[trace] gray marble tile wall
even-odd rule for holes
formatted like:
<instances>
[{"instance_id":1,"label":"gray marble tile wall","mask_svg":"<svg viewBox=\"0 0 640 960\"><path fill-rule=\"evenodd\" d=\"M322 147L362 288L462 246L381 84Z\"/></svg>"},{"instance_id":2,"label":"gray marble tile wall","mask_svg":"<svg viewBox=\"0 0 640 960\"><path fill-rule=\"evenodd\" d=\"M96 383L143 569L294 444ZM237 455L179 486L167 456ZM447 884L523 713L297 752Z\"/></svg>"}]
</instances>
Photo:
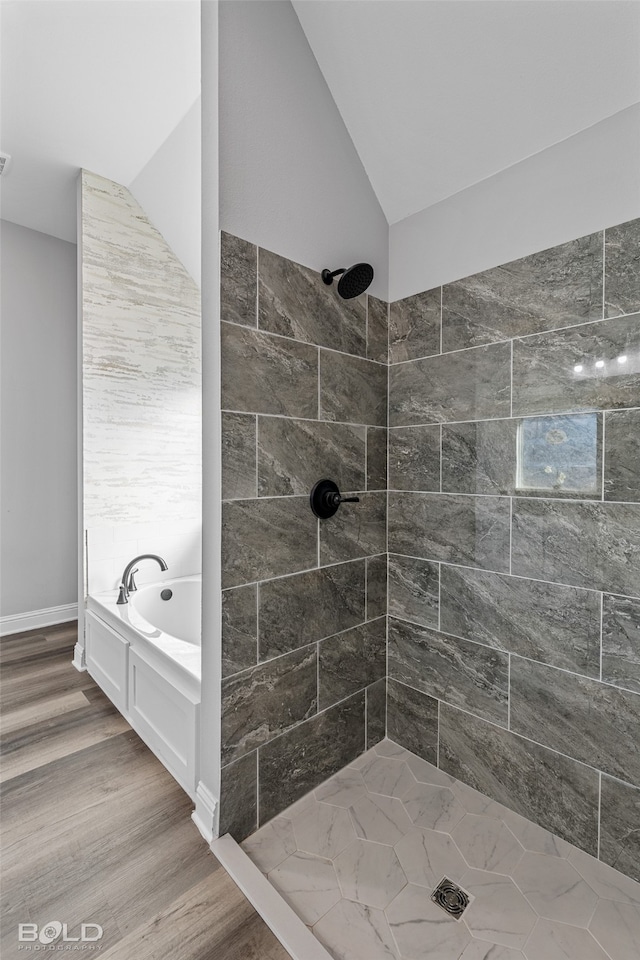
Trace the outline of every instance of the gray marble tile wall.
<instances>
[{"instance_id":1,"label":"gray marble tile wall","mask_svg":"<svg viewBox=\"0 0 640 960\"><path fill-rule=\"evenodd\" d=\"M387 525L386 521L388 305L369 296L345 302L315 272L236 237L221 234L221 289L223 534L222 539L223 594L222 775L220 830L240 840L386 735ZM360 503L343 505L334 518L319 522L310 511L309 494L314 482L324 477L335 479L342 491L359 495Z\"/></svg>"},{"instance_id":2,"label":"gray marble tile wall","mask_svg":"<svg viewBox=\"0 0 640 960\"><path fill-rule=\"evenodd\" d=\"M461 779L635 878L640 876L640 222L636 220L389 305L388 647L387 735Z\"/></svg>"}]
</instances>

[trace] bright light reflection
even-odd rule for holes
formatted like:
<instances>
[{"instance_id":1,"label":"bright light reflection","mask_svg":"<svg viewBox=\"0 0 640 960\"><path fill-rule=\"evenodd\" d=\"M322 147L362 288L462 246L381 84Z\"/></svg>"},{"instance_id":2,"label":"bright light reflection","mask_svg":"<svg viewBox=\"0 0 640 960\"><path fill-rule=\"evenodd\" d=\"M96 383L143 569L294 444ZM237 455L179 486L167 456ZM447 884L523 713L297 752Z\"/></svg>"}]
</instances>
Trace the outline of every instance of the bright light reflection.
<instances>
[{"instance_id":1,"label":"bright light reflection","mask_svg":"<svg viewBox=\"0 0 640 960\"><path fill-rule=\"evenodd\" d=\"M622 355L617 358L617 362L621 364L626 363L628 359L626 355Z\"/></svg>"},{"instance_id":2,"label":"bright light reflection","mask_svg":"<svg viewBox=\"0 0 640 960\"><path fill-rule=\"evenodd\" d=\"M579 364L574 366L574 371L577 373L581 373L583 370L583 365Z\"/></svg>"},{"instance_id":3,"label":"bright light reflection","mask_svg":"<svg viewBox=\"0 0 640 960\"><path fill-rule=\"evenodd\" d=\"M595 364L596 368L600 368L604 367L604 361L602 360L598 360Z\"/></svg>"}]
</instances>

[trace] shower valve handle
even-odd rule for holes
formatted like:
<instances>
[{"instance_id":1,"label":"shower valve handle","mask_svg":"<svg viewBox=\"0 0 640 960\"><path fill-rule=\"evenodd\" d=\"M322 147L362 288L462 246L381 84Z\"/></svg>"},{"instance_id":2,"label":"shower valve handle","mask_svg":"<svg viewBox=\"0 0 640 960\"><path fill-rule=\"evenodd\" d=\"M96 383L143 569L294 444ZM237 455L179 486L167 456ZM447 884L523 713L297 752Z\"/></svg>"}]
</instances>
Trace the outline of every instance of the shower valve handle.
<instances>
[{"instance_id":1,"label":"shower valve handle","mask_svg":"<svg viewBox=\"0 0 640 960\"><path fill-rule=\"evenodd\" d=\"M310 495L310 504L314 515L321 519L327 519L333 516L338 509L341 503L346 503L359 502L360 498L356 496L348 497L342 496L336 483L329 479L322 479L315 484Z\"/></svg>"}]
</instances>

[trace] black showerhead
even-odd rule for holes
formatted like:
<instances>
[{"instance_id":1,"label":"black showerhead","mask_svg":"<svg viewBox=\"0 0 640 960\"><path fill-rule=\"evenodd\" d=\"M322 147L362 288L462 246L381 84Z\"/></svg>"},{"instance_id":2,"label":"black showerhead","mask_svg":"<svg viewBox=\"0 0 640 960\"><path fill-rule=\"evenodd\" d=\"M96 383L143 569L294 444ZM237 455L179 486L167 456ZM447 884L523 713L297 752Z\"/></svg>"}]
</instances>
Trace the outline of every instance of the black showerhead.
<instances>
[{"instance_id":1,"label":"black showerhead","mask_svg":"<svg viewBox=\"0 0 640 960\"><path fill-rule=\"evenodd\" d=\"M374 271L371 265L367 263L358 263L347 269L343 268L333 271L324 268L321 275L324 283L328 285L332 284L334 277L341 274L337 289L340 296L344 299L352 299L366 291L374 278Z\"/></svg>"}]
</instances>

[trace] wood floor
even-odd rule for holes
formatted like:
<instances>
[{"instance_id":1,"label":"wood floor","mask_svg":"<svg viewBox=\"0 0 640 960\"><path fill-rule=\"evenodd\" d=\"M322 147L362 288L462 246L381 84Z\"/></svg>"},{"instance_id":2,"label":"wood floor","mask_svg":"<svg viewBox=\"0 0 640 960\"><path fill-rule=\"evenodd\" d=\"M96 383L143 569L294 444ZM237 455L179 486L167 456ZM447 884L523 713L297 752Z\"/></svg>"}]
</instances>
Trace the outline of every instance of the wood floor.
<instances>
[{"instance_id":1,"label":"wood floor","mask_svg":"<svg viewBox=\"0 0 640 960\"><path fill-rule=\"evenodd\" d=\"M4 638L0 643L2 738L2 923L0 949L3 960L26 956L17 943L18 923L44 923L55 920L68 924L69 935L77 935L80 922L95 922L105 928L100 950L82 953L106 960L291 960L285 951L211 853L191 821L191 801L85 672L80 674L70 665L77 632L74 623ZM72 956L73 951L39 947L39 957Z\"/></svg>"}]
</instances>

